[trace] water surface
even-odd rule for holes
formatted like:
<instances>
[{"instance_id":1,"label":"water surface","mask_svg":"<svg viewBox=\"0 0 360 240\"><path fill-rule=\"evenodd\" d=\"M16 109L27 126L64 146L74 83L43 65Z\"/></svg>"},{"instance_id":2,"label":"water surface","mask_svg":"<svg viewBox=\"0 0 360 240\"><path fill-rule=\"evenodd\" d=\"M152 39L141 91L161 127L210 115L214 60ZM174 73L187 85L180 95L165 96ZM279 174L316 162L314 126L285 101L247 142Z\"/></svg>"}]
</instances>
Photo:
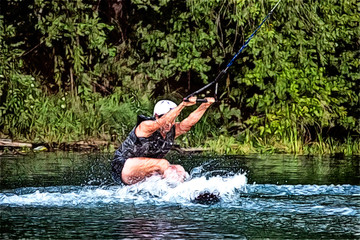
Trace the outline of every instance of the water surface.
<instances>
[{"instance_id":1,"label":"water surface","mask_svg":"<svg viewBox=\"0 0 360 240\"><path fill-rule=\"evenodd\" d=\"M273 238L360 238L360 187L359 158L355 157L339 159L327 157L296 157L288 155L214 156L210 157L173 155L169 157L171 162L183 165L193 178L186 183L178 185L155 176L145 182L131 186L119 186L114 184L110 176L111 154L42 153L28 156L0 156L1 173L0 178L0 208L1 238L156 238L226 238L247 239L268 237ZM220 195L222 201L209 205L196 203L192 200L200 193L205 191L214 192Z\"/></svg>"}]
</instances>

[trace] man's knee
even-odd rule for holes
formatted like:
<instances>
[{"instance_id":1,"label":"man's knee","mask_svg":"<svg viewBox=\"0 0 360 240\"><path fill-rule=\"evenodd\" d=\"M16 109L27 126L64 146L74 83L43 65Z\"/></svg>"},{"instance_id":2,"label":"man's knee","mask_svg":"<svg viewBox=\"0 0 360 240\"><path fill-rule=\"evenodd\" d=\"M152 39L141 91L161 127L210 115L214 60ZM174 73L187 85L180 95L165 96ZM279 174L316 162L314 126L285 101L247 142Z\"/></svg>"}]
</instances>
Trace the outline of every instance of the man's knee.
<instances>
[{"instance_id":1,"label":"man's knee","mask_svg":"<svg viewBox=\"0 0 360 240\"><path fill-rule=\"evenodd\" d=\"M185 172L185 168L184 170L183 166L179 165L173 165L175 166L177 171L180 172Z\"/></svg>"},{"instance_id":2,"label":"man's knee","mask_svg":"<svg viewBox=\"0 0 360 240\"><path fill-rule=\"evenodd\" d=\"M171 166L169 162L165 159L160 159L158 163L158 165L160 169L159 169L162 173Z\"/></svg>"},{"instance_id":3,"label":"man's knee","mask_svg":"<svg viewBox=\"0 0 360 240\"><path fill-rule=\"evenodd\" d=\"M182 182L188 178L189 176L185 170L181 165L170 165L166 171L164 173L164 177L166 178L175 180L179 182Z\"/></svg>"}]
</instances>

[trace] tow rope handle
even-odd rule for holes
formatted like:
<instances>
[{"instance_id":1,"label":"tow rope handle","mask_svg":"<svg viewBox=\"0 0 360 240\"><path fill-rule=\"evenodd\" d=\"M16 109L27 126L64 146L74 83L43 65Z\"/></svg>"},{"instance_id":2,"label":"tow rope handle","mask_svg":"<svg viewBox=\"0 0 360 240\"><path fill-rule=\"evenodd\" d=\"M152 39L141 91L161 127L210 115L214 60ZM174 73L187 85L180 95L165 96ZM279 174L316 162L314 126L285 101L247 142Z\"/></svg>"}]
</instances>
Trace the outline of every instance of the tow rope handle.
<instances>
[{"instance_id":1,"label":"tow rope handle","mask_svg":"<svg viewBox=\"0 0 360 240\"><path fill-rule=\"evenodd\" d=\"M268 18L269 18L281 1L282 0L279 0L276 4L268 14L263 20L261 23L255 30L240 49L234 56L231 60L227 65L226 68L221 71L217 76L214 81L211 82L206 85L200 89L192 93L184 98L183 101L188 102L190 97L196 95L205 90L214 84L216 84L215 87L215 92L214 96L216 101L217 101L217 96L218 82L222 77L222 76L226 74L229 68L234 62L235 60L242 52L247 46L252 38L254 37L257 32ZM207 102L207 100L205 99L197 99L196 102L200 103Z\"/></svg>"},{"instance_id":2,"label":"tow rope handle","mask_svg":"<svg viewBox=\"0 0 360 240\"><path fill-rule=\"evenodd\" d=\"M214 84L216 84L215 87L215 92L214 96L216 101L217 99L218 82L222 77L222 76L226 74L226 71L224 70L222 70L215 79L215 80L206 85L200 89L194 92L183 99L186 102L190 101L188 99L193 96L198 94L205 90ZM205 99L197 99L196 102L200 103L207 102L207 100Z\"/></svg>"}]
</instances>

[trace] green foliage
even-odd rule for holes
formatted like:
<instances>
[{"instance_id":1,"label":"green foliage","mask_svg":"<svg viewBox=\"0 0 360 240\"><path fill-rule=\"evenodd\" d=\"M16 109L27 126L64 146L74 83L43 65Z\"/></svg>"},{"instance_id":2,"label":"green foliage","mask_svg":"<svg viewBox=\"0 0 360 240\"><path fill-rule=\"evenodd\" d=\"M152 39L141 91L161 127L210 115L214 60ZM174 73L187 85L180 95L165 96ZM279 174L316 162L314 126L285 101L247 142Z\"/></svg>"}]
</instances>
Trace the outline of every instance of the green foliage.
<instances>
[{"instance_id":1,"label":"green foliage","mask_svg":"<svg viewBox=\"0 0 360 240\"><path fill-rule=\"evenodd\" d=\"M106 43L107 37L107 32L113 28L108 25L101 22L97 11L93 11L93 7L90 3L96 4L98 1L90 1L88 4L81 1L65 0L67 1L60 0L52 1L36 0L34 4L34 13L38 21L35 26L35 29L39 30L42 36L40 40L45 42L46 47L52 49L53 54L55 83L61 88L64 86L70 87L73 95L79 94L80 98L84 100L89 100L92 81L95 81L98 74L96 66L101 61L107 58L115 57L116 49L111 47ZM70 74L70 85L67 83Z\"/></svg>"},{"instance_id":2,"label":"green foliage","mask_svg":"<svg viewBox=\"0 0 360 240\"><path fill-rule=\"evenodd\" d=\"M29 127L33 124L32 120L32 116L34 112L34 105L38 102L38 98L40 95L38 87L33 76L22 73L23 65L23 61L19 58L23 52L19 47L24 43L20 42L11 43L11 41L16 35L16 30L14 26L4 24L3 16L0 16L0 101L0 131L1 131L13 137L17 133L26 135Z\"/></svg>"},{"instance_id":3,"label":"green foliage","mask_svg":"<svg viewBox=\"0 0 360 240\"><path fill-rule=\"evenodd\" d=\"M308 5L289 2L278 12L288 20L284 23L274 22L278 26L283 25L283 34L274 34L273 29L260 33L252 44L263 46L262 51L252 51L255 61L255 68L246 70L244 78L236 77L237 81L250 87L257 86L258 92L247 98L248 106L254 108L257 113L247 120L252 129L259 131L260 135L265 137L276 136L280 139L300 138L301 140L314 139L310 134L309 128L315 128L317 132L337 126L341 126L349 130L355 130L359 122L359 115L354 116L356 106L359 106L359 96L356 82L359 78L359 60L353 57L360 54L358 39L360 32L346 26L354 26L357 17L355 0L339 3L333 0L332 4L318 1ZM350 46L355 43L356 47ZM349 8L354 5L354 9ZM338 26L335 31L334 26Z\"/></svg>"},{"instance_id":4,"label":"green foliage","mask_svg":"<svg viewBox=\"0 0 360 240\"><path fill-rule=\"evenodd\" d=\"M192 1L179 2L167 1L161 1L158 7L148 1L133 1L137 8L139 14L143 17L134 24L135 33L134 39L138 39L137 45L140 46L139 52L140 62L136 71L144 72L153 82L158 83L162 81L179 81L183 74L192 72L204 82L209 78L207 73L211 68L209 62L213 59L218 58L216 53L210 55L205 52L211 51L211 47L215 46L216 40L215 23L203 17L208 13L201 10L214 11L208 6L200 2L201 6L206 6L206 8L194 8ZM169 91L174 87L170 86ZM202 17L204 21L198 19Z\"/></svg>"},{"instance_id":5,"label":"green foliage","mask_svg":"<svg viewBox=\"0 0 360 240\"><path fill-rule=\"evenodd\" d=\"M0 26L0 133L15 138L34 139L40 141L59 142L90 138L115 139L122 140L132 128L139 113L151 114L151 108L156 98L169 97L177 101L212 80L239 49L277 1L233 0L225 1L203 0L174 1L166 0L153 1L147 0L121 1L121 11L110 1L91 0L86 2L77 0L33 1L18 0L14 1L1 1ZM296 1L284 0L235 62L224 79L220 83L220 102L185 136L178 140L186 146L198 146L203 145L227 154L252 152L333 153L337 151L350 154L359 153L360 115L360 49L359 2L355 0L343 1ZM123 37L117 43L112 37L117 34Z\"/></svg>"},{"instance_id":6,"label":"green foliage","mask_svg":"<svg viewBox=\"0 0 360 240\"><path fill-rule=\"evenodd\" d=\"M8 124L5 126L12 126L7 130L12 131L12 136L17 139L26 138L36 142L58 143L82 140L101 139L110 141L111 139L121 141L123 140L134 126L136 122L137 114L149 114L149 103L147 99L138 99L136 95L122 94L118 93L105 98L100 98L91 103L80 104L80 97L64 96L40 97L31 108L31 114L26 115L27 119L23 119L25 115L21 115L22 120L28 124L22 128L27 132L17 132L19 127ZM15 122L18 124L23 123L19 120Z\"/></svg>"}]
</instances>

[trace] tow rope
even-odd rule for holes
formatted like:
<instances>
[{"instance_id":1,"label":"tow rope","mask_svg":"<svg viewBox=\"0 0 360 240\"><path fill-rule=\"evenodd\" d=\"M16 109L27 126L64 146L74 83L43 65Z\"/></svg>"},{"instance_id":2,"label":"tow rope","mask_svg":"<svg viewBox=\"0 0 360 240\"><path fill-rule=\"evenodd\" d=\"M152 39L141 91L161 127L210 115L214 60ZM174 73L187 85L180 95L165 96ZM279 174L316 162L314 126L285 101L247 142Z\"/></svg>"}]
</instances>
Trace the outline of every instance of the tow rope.
<instances>
[{"instance_id":1,"label":"tow rope","mask_svg":"<svg viewBox=\"0 0 360 240\"><path fill-rule=\"evenodd\" d=\"M213 81L209 83L203 87L184 98L184 101L189 101L189 98L198 94L205 90L214 84L216 84L215 87L215 93L214 95L217 99L218 82L227 72L230 67L234 62L235 60L242 52L247 46L251 40L264 23L271 15L281 1L282 0L279 0L276 4L268 14L263 20L261 23L251 35L244 44L227 65L226 68L221 71L217 76L214 81ZM197 102L207 102L207 100L205 99L197 99Z\"/></svg>"}]
</instances>

